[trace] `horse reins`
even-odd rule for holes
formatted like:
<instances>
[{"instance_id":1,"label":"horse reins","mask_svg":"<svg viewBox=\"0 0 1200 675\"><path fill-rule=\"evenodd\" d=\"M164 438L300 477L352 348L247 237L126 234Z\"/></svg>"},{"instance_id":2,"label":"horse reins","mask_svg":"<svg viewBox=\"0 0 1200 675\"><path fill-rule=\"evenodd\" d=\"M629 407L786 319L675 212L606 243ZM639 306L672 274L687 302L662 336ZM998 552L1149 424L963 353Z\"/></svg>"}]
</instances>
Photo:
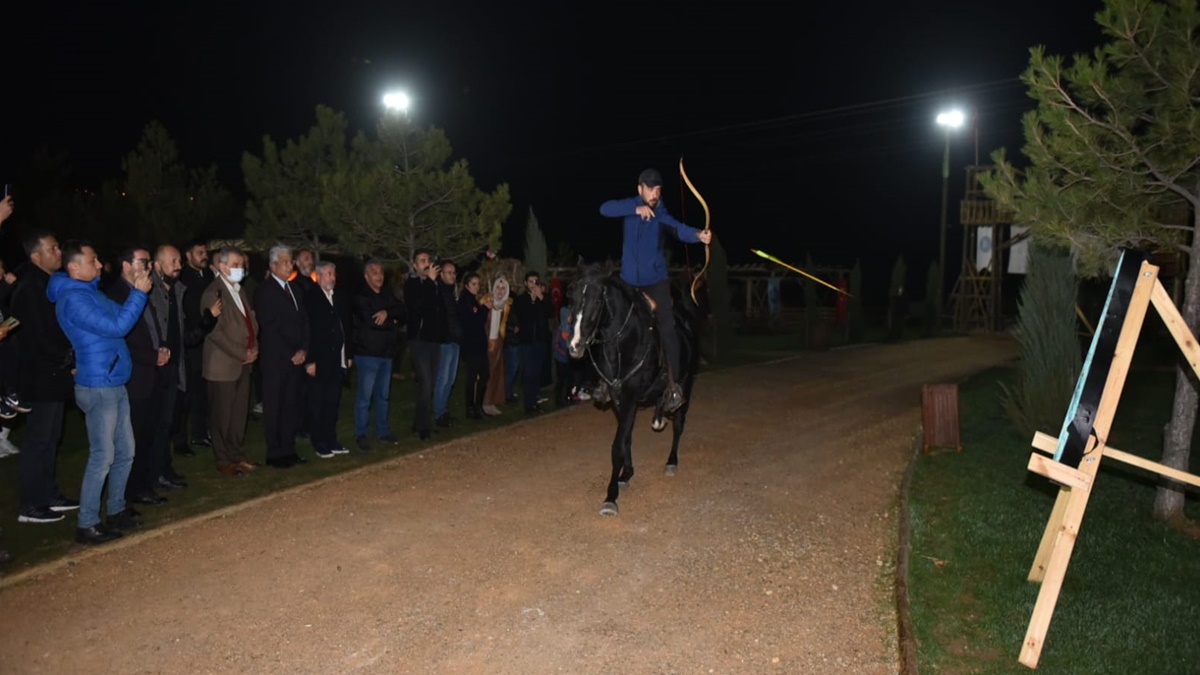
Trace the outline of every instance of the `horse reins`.
<instances>
[{"instance_id":1,"label":"horse reins","mask_svg":"<svg viewBox=\"0 0 1200 675\"><path fill-rule=\"evenodd\" d=\"M588 355L600 378L614 391L619 390L622 382L630 377L640 369L645 363L652 350L648 349L634 367L622 378L615 378L611 379L607 376L596 362L592 349L593 344L605 344L618 341L622 336L631 318L637 299L630 301L630 308L621 326L613 337L600 341L595 341L596 334L599 329L599 320L585 343ZM601 301L606 311L608 310L607 299L607 286L604 286L601 293L602 297ZM620 373L620 355L618 351L616 372ZM584 285L585 292L588 284Z\"/></svg>"}]
</instances>

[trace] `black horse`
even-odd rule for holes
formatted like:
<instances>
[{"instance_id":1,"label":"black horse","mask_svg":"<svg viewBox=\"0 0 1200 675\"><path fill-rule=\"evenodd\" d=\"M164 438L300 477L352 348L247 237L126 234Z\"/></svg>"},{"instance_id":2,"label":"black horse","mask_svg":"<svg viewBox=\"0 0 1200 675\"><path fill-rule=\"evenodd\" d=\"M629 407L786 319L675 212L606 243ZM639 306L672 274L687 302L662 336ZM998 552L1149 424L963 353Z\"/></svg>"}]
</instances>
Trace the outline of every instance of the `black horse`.
<instances>
[{"instance_id":1,"label":"black horse","mask_svg":"<svg viewBox=\"0 0 1200 675\"><path fill-rule=\"evenodd\" d=\"M612 474L600 515L616 515L619 489L627 486L634 473L631 448L632 433L638 407L655 406L652 429L660 432L664 427L662 395L667 383L667 365L650 299L613 274L611 265L585 264L580 262L578 279L570 287L571 309L569 317L571 332L568 342L570 355L577 359L586 357L591 361L616 414L617 430L612 447ZM677 337L680 341L680 372L675 375L685 397L685 403L672 414L673 440L665 471L667 475L674 475L677 467L677 452L691 398L692 388L700 356L694 304L688 296L674 301L674 315ZM656 311L670 311L667 307Z\"/></svg>"}]
</instances>

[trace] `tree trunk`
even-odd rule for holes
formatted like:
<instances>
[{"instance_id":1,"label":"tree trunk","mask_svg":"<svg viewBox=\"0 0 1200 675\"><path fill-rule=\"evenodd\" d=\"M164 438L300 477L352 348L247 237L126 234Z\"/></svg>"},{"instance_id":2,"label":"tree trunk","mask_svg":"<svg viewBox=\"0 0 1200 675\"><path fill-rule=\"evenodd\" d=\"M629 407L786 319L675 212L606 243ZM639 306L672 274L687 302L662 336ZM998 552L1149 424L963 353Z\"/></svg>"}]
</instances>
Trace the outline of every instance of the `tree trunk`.
<instances>
[{"instance_id":1,"label":"tree trunk","mask_svg":"<svg viewBox=\"0 0 1200 675\"><path fill-rule=\"evenodd\" d=\"M1177 366L1175 394L1171 419L1165 428L1162 463L1170 467L1185 471L1189 468L1190 453L1196 417L1198 400L1196 379L1186 360L1180 359ZM1193 213L1193 235L1186 268L1184 303L1180 313L1194 336L1200 323L1200 237L1196 236L1200 214ZM1184 484L1161 478L1156 495L1153 514L1156 519L1167 521L1183 518L1185 501Z\"/></svg>"}]
</instances>

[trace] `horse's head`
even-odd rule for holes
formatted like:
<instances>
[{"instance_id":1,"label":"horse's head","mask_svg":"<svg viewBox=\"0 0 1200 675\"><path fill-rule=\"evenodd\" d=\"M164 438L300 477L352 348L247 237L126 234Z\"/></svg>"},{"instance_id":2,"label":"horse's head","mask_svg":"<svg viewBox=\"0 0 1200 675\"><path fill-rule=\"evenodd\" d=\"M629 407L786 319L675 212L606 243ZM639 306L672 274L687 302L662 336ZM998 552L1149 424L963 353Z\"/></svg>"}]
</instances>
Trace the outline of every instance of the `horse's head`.
<instances>
[{"instance_id":1,"label":"horse's head","mask_svg":"<svg viewBox=\"0 0 1200 675\"><path fill-rule=\"evenodd\" d=\"M581 358L586 352L596 335L604 313L606 300L605 281L610 275L612 268L611 263L606 266L596 263L588 264L583 262L581 257L579 264L579 275L569 288L570 308L569 318L570 326L570 335L568 341L568 353L573 358Z\"/></svg>"}]
</instances>

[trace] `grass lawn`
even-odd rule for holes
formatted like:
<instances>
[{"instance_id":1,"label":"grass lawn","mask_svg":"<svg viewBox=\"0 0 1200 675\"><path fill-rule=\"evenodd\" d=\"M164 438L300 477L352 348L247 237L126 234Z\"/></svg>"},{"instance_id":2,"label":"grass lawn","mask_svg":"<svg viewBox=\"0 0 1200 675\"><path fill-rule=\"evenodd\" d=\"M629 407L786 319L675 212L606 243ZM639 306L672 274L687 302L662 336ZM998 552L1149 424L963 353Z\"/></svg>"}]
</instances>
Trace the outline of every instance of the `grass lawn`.
<instances>
[{"instance_id":1,"label":"grass lawn","mask_svg":"<svg viewBox=\"0 0 1200 675\"><path fill-rule=\"evenodd\" d=\"M1012 381L1015 370L1001 368L973 378L959 387L963 453L936 450L917 459L909 499L913 535L909 579L913 621L921 673L1030 673L1017 660L1040 586L1025 580L1058 491L1048 480L1027 470L1031 439L1017 433L1000 410L998 381ZM1200 641L1191 633L1200 623L1200 542L1151 519L1156 477L1110 459L1101 465L1042 651L1037 673L1200 673ZM1163 424L1169 419L1175 375L1169 366L1173 345L1154 344L1142 346L1123 393L1109 443L1114 447L1155 460L1160 459ZM1197 452L1193 450L1192 473L1200 469ZM1194 501L1187 509L1190 517L1198 516ZM1059 428L1041 430L1057 437Z\"/></svg>"},{"instance_id":2,"label":"grass lawn","mask_svg":"<svg viewBox=\"0 0 1200 675\"><path fill-rule=\"evenodd\" d=\"M161 506L136 506L150 528L180 520L390 458L420 450L430 445L408 432L412 423L415 388L411 375L405 380L392 382L389 417L393 433L401 439L400 445L385 447L375 442L375 451L363 454L354 447L353 426L353 391L348 384L342 394L338 439L352 451L327 460L316 458L308 441L297 442L297 450L309 463L284 471L264 466L245 478L228 478L217 473L210 448L195 447L196 457L172 456L175 470L185 476L190 487L176 491L158 490L170 502ZM15 555L13 563L0 567L0 576L16 573L43 562L62 557L81 547L73 541L77 512L68 513L62 521L46 524L21 524L16 521L18 507L17 480L18 455L0 459L0 524L3 528L0 546ZM86 430L81 412L69 404L58 462L58 485L67 496L77 498L87 455ZM709 366L709 370L771 360L794 352L798 337L762 336L739 336L737 349L720 363ZM451 394L450 412L458 420L450 429L441 429L430 442L435 443L525 419L521 405L505 406L504 415L479 421L465 419L462 389L458 385ZM265 457L262 422L251 416L246 441L248 458L261 463ZM11 438L20 448L23 428L18 417Z\"/></svg>"}]
</instances>

